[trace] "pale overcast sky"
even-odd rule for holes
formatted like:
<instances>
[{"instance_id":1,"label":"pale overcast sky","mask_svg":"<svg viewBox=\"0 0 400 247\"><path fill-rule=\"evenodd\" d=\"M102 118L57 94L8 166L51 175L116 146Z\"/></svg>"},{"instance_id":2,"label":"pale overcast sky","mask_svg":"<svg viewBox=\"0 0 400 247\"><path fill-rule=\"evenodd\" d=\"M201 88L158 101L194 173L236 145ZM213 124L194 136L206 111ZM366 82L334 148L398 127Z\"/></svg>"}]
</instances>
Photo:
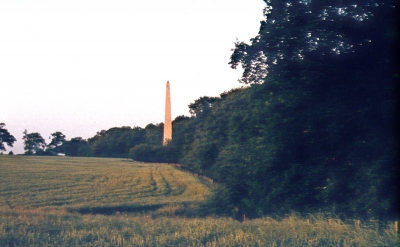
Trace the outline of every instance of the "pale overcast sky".
<instances>
[{"instance_id":1,"label":"pale overcast sky","mask_svg":"<svg viewBox=\"0 0 400 247\"><path fill-rule=\"evenodd\" d=\"M181 115L188 115L188 105L201 96L217 96L223 92L243 85L236 81L241 76L242 70L231 70L228 63L236 38L247 42L258 33L260 22L264 18L262 13L265 3L260 0L78 0L0 0L0 120L17 140L12 148L6 146L7 152L23 153L22 132L26 129L30 132L39 132L49 144L49 135L57 130L63 132L68 139L79 136L86 139L95 135L97 131L124 126L145 126L150 123L164 122L165 85L167 80L171 82L172 118Z\"/></svg>"}]
</instances>

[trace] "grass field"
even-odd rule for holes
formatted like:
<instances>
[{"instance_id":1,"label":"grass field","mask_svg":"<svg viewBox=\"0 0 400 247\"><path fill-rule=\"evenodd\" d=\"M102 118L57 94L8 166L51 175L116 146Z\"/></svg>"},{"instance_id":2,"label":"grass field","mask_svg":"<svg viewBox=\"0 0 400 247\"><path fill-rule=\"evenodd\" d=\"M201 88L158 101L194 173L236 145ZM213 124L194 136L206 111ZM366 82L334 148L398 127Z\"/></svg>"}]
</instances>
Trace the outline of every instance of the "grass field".
<instances>
[{"instance_id":1,"label":"grass field","mask_svg":"<svg viewBox=\"0 0 400 247\"><path fill-rule=\"evenodd\" d=\"M3 155L0 159L0 185L0 206L39 207L57 207L80 210L111 210L133 211L141 209L160 207L173 204L192 203L202 201L206 195L211 191L195 177L168 165L156 164L136 163L129 160L98 158L48 157L22 156L11 156Z\"/></svg>"},{"instance_id":2,"label":"grass field","mask_svg":"<svg viewBox=\"0 0 400 247\"><path fill-rule=\"evenodd\" d=\"M396 246L397 236L392 225L385 225L369 222L361 227L351 224L347 224L335 219L329 224L326 218L319 216L311 216L309 223L302 219L293 215L280 220L266 218L241 222L229 218L215 217L189 217L191 212L212 193L208 185L201 182L197 177L168 165L136 163L129 160L98 158L45 157L0 155L0 246Z\"/></svg>"}]
</instances>

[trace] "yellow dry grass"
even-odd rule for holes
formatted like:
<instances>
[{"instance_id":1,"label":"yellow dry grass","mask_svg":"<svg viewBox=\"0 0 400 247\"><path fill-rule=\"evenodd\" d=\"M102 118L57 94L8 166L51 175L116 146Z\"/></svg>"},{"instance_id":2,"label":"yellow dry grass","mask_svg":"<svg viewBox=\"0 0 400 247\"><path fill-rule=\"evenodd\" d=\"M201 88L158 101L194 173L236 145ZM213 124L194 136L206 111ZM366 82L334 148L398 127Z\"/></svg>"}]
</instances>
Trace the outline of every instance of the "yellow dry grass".
<instances>
[{"instance_id":1,"label":"yellow dry grass","mask_svg":"<svg viewBox=\"0 0 400 247\"><path fill-rule=\"evenodd\" d=\"M195 177L168 165L139 163L121 159L97 158L55 157L13 156L1 155L0 160L0 206L37 207L59 207L68 208L132 206L165 205L169 204L190 203L202 201L210 192L209 188L203 184Z\"/></svg>"},{"instance_id":2,"label":"yellow dry grass","mask_svg":"<svg viewBox=\"0 0 400 247\"><path fill-rule=\"evenodd\" d=\"M119 159L53 157L7 156L0 154L0 246L288 246L292 247L303 246L339 246L343 247L366 246L396 246L397 237L393 224L384 226L378 224L360 227L354 224L347 224L335 219L329 223L323 216L310 216L310 223L294 214L281 220L265 218L241 222L228 218L215 217L195 218L177 217L179 211L191 204L200 203L211 192L207 185L202 184L195 176L166 165L137 163Z\"/></svg>"}]
</instances>

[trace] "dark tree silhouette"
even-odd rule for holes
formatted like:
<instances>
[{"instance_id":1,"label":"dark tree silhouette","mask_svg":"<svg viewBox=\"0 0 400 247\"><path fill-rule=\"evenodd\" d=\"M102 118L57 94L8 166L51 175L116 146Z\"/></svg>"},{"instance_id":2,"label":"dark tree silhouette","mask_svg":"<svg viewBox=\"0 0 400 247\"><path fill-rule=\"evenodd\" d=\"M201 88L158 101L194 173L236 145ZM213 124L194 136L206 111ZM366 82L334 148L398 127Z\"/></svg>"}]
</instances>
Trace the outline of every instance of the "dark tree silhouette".
<instances>
[{"instance_id":1,"label":"dark tree silhouette","mask_svg":"<svg viewBox=\"0 0 400 247\"><path fill-rule=\"evenodd\" d=\"M6 143L8 146L13 147L13 144L16 140L14 136L10 134L8 130L4 128L7 125L3 123L0 123L0 151L6 151L6 149L3 143Z\"/></svg>"},{"instance_id":2,"label":"dark tree silhouette","mask_svg":"<svg viewBox=\"0 0 400 247\"><path fill-rule=\"evenodd\" d=\"M51 134L52 138L53 137L51 142L48 144L48 148L52 149L63 144L63 143L66 139L66 136L61 132L57 131L57 132Z\"/></svg>"},{"instance_id":3,"label":"dark tree silhouette","mask_svg":"<svg viewBox=\"0 0 400 247\"><path fill-rule=\"evenodd\" d=\"M25 147L24 145L25 154L32 155L36 154L37 152L41 153L45 151L46 145L44 138L38 133L37 132L33 133L28 133L28 131L26 130L22 133L24 134L23 138Z\"/></svg>"}]
</instances>

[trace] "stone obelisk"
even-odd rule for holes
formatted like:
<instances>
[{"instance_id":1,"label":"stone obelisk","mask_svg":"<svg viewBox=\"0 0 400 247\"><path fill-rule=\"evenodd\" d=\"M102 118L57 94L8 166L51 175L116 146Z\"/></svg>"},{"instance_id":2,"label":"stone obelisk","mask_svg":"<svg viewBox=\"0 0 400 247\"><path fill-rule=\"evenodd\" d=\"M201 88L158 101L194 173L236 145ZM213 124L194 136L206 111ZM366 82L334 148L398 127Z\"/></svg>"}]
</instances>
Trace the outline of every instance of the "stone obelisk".
<instances>
[{"instance_id":1,"label":"stone obelisk","mask_svg":"<svg viewBox=\"0 0 400 247\"><path fill-rule=\"evenodd\" d=\"M165 113L164 132L163 145L167 145L168 141L172 139L172 130L171 111L171 106L170 89L170 85L169 81L167 81L166 88L166 94Z\"/></svg>"}]
</instances>

